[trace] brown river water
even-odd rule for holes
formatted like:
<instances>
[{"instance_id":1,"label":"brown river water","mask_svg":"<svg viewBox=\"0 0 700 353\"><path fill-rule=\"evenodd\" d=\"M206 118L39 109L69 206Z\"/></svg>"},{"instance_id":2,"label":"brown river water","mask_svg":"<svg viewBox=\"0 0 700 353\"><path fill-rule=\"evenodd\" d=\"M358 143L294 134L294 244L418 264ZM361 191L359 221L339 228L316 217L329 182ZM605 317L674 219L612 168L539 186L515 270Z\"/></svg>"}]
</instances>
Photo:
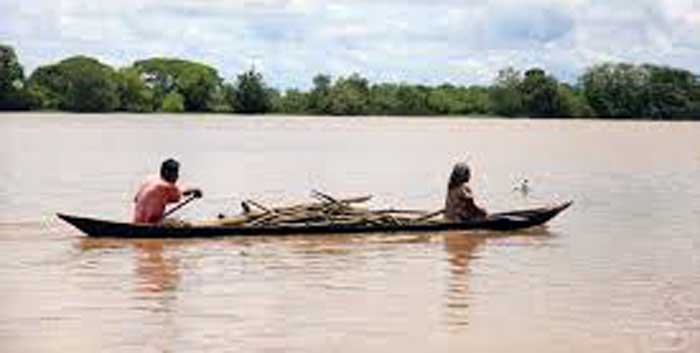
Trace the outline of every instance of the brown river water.
<instances>
[{"instance_id":1,"label":"brown river water","mask_svg":"<svg viewBox=\"0 0 700 353\"><path fill-rule=\"evenodd\" d=\"M659 352L700 352L700 123L418 118L378 118L252 117L204 115L135 115L0 114L0 351L5 352ZM182 161L181 182L203 188L206 197L177 212L184 219L210 218L219 213L236 213L241 199L251 198L270 205L307 200L313 188L340 196L373 195L370 206L439 209L442 205L448 175L454 162L465 159L472 164L477 200L493 212L572 199L576 204L544 227L512 233L458 232L439 234L375 234L362 236L266 237L172 240L89 239L54 217L56 211L125 221L129 216L131 199L139 181L172 155ZM526 195L512 190L522 178L530 179L531 191Z\"/></svg>"}]
</instances>

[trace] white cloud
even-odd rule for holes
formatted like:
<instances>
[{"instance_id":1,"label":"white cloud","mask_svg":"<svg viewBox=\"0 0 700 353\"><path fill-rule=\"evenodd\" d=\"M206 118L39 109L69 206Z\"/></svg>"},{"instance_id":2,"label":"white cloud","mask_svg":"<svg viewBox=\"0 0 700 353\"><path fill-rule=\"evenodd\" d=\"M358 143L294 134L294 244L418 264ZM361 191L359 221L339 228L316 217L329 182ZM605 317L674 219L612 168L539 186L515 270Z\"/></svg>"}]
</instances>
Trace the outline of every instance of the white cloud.
<instances>
[{"instance_id":1,"label":"white cloud","mask_svg":"<svg viewBox=\"0 0 700 353\"><path fill-rule=\"evenodd\" d=\"M381 0L250 0L240 1L210 0L127 0L108 2L81 0L3 0L0 4L0 41L14 45L28 70L77 54L94 56L112 65L125 66L136 60L154 56L176 56L205 62L219 69L224 78L230 78L253 63L264 72L268 81L277 87L308 86L315 73L348 74L356 70L372 80L391 80L430 83L450 82L465 84L490 82L500 68L509 65L522 69L535 65L544 67L562 78L573 79L587 66L606 60L648 61L696 70L700 56L700 3L696 0L641 0L631 3L625 0L439 0L429 1Z\"/></svg>"}]
</instances>

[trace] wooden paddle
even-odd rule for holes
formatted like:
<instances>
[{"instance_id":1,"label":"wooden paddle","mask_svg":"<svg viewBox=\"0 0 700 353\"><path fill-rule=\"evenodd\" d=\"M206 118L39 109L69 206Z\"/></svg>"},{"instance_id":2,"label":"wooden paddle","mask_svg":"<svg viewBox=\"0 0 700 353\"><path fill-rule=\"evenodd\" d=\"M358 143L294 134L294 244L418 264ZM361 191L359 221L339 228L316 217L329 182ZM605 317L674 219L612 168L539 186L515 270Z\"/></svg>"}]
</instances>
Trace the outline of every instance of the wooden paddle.
<instances>
[{"instance_id":1,"label":"wooden paddle","mask_svg":"<svg viewBox=\"0 0 700 353\"><path fill-rule=\"evenodd\" d=\"M180 203L168 210L163 216L163 218L165 218L169 216L186 205L198 198L200 198L195 195L192 195Z\"/></svg>"}]
</instances>

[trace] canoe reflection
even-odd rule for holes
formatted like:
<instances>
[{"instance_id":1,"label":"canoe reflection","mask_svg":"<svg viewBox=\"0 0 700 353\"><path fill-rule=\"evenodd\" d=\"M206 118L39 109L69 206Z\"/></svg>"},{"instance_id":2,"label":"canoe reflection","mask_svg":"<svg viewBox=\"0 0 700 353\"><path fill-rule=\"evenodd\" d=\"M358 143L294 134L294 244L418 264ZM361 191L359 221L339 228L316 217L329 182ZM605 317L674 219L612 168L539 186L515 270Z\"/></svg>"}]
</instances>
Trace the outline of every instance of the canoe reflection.
<instances>
[{"instance_id":1,"label":"canoe reflection","mask_svg":"<svg viewBox=\"0 0 700 353\"><path fill-rule=\"evenodd\" d=\"M134 266L136 290L141 293L149 293L176 292L182 276L182 262L187 260L179 258L188 251L182 248L230 248L231 254L250 259L249 251L255 247L260 250L265 249L270 245L277 247L275 251L288 252L304 256L302 263L290 261L286 256L254 256L251 261L260 260L267 269L283 268L289 271L301 266L305 271L309 269L303 266L304 261L320 261L334 257L350 255L358 249L366 249L366 245L375 246L379 244L389 246L404 244L427 243L433 242L441 236L433 234L365 234L359 236L331 234L327 235L276 237L217 238L213 239L129 239L80 237L79 246L82 251L89 251L95 249L129 248L134 250ZM324 271L331 271L331 267L323 266ZM250 265L262 265L259 263Z\"/></svg>"},{"instance_id":2,"label":"canoe reflection","mask_svg":"<svg viewBox=\"0 0 700 353\"><path fill-rule=\"evenodd\" d=\"M238 255L230 257L236 262L236 268L253 266L258 269L262 268L271 273L281 270L285 272L285 276L301 276L323 288L324 282L329 286L363 290L364 286L339 280L347 269L347 263L342 260L333 262L332 259L351 257L364 250L379 248L402 254L401 247L425 244L429 257L433 249L444 248L448 265L444 274L446 289L442 306L447 327L451 329L459 329L468 325L469 312L478 299L471 290L471 275L478 266L474 261L488 254L487 248L505 244L523 246L539 245L553 235L543 227L523 231L507 233L491 232L460 232L433 234L368 234L360 236L321 235L317 236L264 237L172 240L168 239L137 240L84 237L80 239L80 247L84 252L92 249L133 248L137 292L147 301L155 299L160 303L158 311L169 311L173 300L177 300L182 273L189 267L187 258L178 258L189 251L181 248L218 249ZM353 262L353 269L366 267L366 271L377 271L375 266L361 262ZM265 256L266 251L283 252L294 257L295 262L284 256ZM329 277L333 280L325 282Z\"/></svg>"}]
</instances>

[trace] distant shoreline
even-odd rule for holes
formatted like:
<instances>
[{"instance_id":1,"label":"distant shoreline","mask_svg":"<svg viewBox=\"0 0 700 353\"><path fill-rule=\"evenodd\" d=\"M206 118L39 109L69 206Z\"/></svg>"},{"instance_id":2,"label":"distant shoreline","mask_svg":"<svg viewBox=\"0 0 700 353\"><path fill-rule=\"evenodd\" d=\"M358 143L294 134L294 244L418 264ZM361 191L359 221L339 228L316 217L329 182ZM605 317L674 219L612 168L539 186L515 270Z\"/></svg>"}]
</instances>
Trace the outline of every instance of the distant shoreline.
<instances>
[{"instance_id":1,"label":"distant shoreline","mask_svg":"<svg viewBox=\"0 0 700 353\"><path fill-rule=\"evenodd\" d=\"M321 73L313 76L311 88L283 90L268 86L261 73L252 68L229 80L222 78L217 69L206 64L178 58L154 57L136 61L128 67L114 68L91 57L80 55L39 67L27 77L12 47L0 44L0 57L6 58L7 64L0 66L0 111L101 112L217 114L221 113L320 116L382 116L509 117L523 119L560 118L632 120L700 120L700 75L684 69L651 64L603 63L590 67L573 83L561 81L543 69L535 66L523 71L508 67L500 70L490 85L459 85L448 83L434 85L400 82L372 82L358 73L335 77Z\"/></svg>"},{"instance_id":2,"label":"distant shoreline","mask_svg":"<svg viewBox=\"0 0 700 353\"><path fill-rule=\"evenodd\" d=\"M670 119L655 119L639 117L630 118L614 117L538 117L518 116L514 117L491 115L375 115L371 114L365 115L338 115L304 114L265 113L247 114L224 112L149 112L145 113L116 111L108 112L72 112L68 111L36 110L28 111L0 111L0 117L12 115L25 115L48 116L52 115L73 116L103 116L101 118L106 118L117 115L124 116L144 117L149 116L203 116L241 118L312 118L335 119L354 118L399 119L412 119L475 120L486 120L521 121L525 120L532 121L600 121L633 122L700 122L700 117Z\"/></svg>"}]
</instances>

